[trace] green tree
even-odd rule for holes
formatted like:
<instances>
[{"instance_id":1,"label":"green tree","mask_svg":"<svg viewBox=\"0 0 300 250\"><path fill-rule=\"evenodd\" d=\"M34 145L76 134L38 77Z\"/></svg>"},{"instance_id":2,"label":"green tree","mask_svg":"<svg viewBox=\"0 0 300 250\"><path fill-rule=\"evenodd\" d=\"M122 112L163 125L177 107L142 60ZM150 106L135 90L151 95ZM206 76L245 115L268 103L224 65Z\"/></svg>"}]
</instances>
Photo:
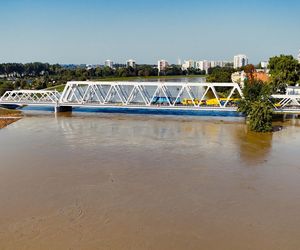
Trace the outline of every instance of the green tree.
<instances>
[{"instance_id":1,"label":"green tree","mask_svg":"<svg viewBox=\"0 0 300 250\"><path fill-rule=\"evenodd\" d=\"M103 77L112 76L114 75L114 70L111 68L107 66L105 66L102 70Z\"/></svg>"},{"instance_id":2,"label":"green tree","mask_svg":"<svg viewBox=\"0 0 300 250\"><path fill-rule=\"evenodd\" d=\"M13 90L14 88L13 84L8 82L3 82L5 83L0 83L0 96L1 96L7 91Z\"/></svg>"},{"instance_id":3,"label":"green tree","mask_svg":"<svg viewBox=\"0 0 300 250\"><path fill-rule=\"evenodd\" d=\"M173 65L169 66L166 70L166 75L182 75L182 70L180 66L176 65Z\"/></svg>"},{"instance_id":4,"label":"green tree","mask_svg":"<svg viewBox=\"0 0 300 250\"><path fill-rule=\"evenodd\" d=\"M253 79L245 81L243 91L243 99L239 103L238 107L238 111L246 115L249 125L250 130L258 132L268 132L272 131L272 116L273 108L271 103L269 99L271 92L271 86L263 83L264 82Z\"/></svg>"},{"instance_id":5,"label":"green tree","mask_svg":"<svg viewBox=\"0 0 300 250\"><path fill-rule=\"evenodd\" d=\"M232 73L236 72L235 71L234 69L227 67L222 67L224 68L218 67L213 68L209 69L208 74L209 72L209 76L207 77L207 81L210 82L232 82L231 77Z\"/></svg>"},{"instance_id":6,"label":"green tree","mask_svg":"<svg viewBox=\"0 0 300 250\"><path fill-rule=\"evenodd\" d=\"M252 103L251 104L251 108L249 114L249 126L250 130L257 132L268 132L272 131L272 115L273 109L271 104L268 98L262 98L258 100L257 100Z\"/></svg>"},{"instance_id":7,"label":"green tree","mask_svg":"<svg viewBox=\"0 0 300 250\"><path fill-rule=\"evenodd\" d=\"M120 77L125 77L129 76L128 68L120 68L122 67L116 69L116 75Z\"/></svg>"},{"instance_id":8,"label":"green tree","mask_svg":"<svg viewBox=\"0 0 300 250\"><path fill-rule=\"evenodd\" d=\"M138 76L157 76L158 74L158 69L153 67L154 66L148 65L137 65L136 70L137 73L135 74Z\"/></svg>"},{"instance_id":9,"label":"green tree","mask_svg":"<svg viewBox=\"0 0 300 250\"><path fill-rule=\"evenodd\" d=\"M271 80L274 90L274 91L284 93L287 85L291 85L293 86L298 82L299 84L300 74L300 66L299 62L290 55L281 55L279 56L271 57L269 61L269 63L268 67L270 71L271 76Z\"/></svg>"},{"instance_id":10,"label":"green tree","mask_svg":"<svg viewBox=\"0 0 300 250\"><path fill-rule=\"evenodd\" d=\"M254 76L254 74L256 71L255 66L253 64L249 64L244 67L243 68L244 71L247 75L249 79L250 78L252 80Z\"/></svg>"},{"instance_id":11,"label":"green tree","mask_svg":"<svg viewBox=\"0 0 300 250\"><path fill-rule=\"evenodd\" d=\"M102 77L102 71L101 67L97 67L95 70L95 76L98 77Z\"/></svg>"}]
</instances>

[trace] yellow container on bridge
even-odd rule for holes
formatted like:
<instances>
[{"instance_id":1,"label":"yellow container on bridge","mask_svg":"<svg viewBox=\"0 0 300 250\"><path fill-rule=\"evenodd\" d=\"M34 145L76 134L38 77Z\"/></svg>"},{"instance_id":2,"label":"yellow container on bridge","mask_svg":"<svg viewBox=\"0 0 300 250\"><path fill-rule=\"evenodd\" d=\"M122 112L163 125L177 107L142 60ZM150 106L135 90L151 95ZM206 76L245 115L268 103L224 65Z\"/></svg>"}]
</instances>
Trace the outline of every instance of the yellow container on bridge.
<instances>
[{"instance_id":1,"label":"yellow container on bridge","mask_svg":"<svg viewBox=\"0 0 300 250\"><path fill-rule=\"evenodd\" d=\"M188 106L191 105L195 105L193 104L198 105L200 104L199 103L201 104L199 105L204 105L205 104L205 100L202 100L201 103L200 102L200 100L196 98L194 99L190 99L184 98L181 103L184 105Z\"/></svg>"},{"instance_id":2,"label":"yellow container on bridge","mask_svg":"<svg viewBox=\"0 0 300 250\"><path fill-rule=\"evenodd\" d=\"M228 104L229 102L232 103L236 103L241 100L238 98L230 98L229 97L228 102L227 99L228 98L219 98L219 101L217 98L214 98L206 100L206 104L209 105L215 106L220 104L223 105L226 103L226 100Z\"/></svg>"}]
</instances>

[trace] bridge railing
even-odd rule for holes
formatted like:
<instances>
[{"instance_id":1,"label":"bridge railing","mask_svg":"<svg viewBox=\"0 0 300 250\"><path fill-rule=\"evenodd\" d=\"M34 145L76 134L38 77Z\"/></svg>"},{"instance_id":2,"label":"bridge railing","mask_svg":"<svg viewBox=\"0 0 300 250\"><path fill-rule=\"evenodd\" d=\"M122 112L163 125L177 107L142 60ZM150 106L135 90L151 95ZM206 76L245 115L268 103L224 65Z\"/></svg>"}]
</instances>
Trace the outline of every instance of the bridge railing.
<instances>
[{"instance_id":1,"label":"bridge railing","mask_svg":"<svg viewBox=\"0 0 300 250\"><path fill-rule=\"evenodd\" d=\"M124 106L137 105L149 106L154 105L163 105L172 107L182 105L182 100L185 100L186 105L197 107L199 107L206 104L207 98L215 101L210 105L222 108L232 105L233 96L242 97L242 92L238 84L234 83L196 83L174 82L105 82L73 81L67 83L63 91L59 102L63 104L84 105L111 105L111 104ZM220 89L227 95L221 99L219 95Z\"/></svg>"},{"instance_id":2,"label":"bridge railing","mask_svg":"<svg viewBox=\"0 0 300 250\"><path fill-rule=\"evenodd\" d=\"M276 111L289 111L300 110L300 95L296 94L275 94L271 96L271 100L273 104L275 112Z\"/></svg>"},{"instance_id":3,"label":"bridge railing","mask_svg":"<svg viewBox=\"0 0 300 250\"><path fill-rule=\"evenodd\" d=\"M26 104L24 105L31 104L56 104L58 103L60 98L60 94L58 91L40 90L13 90L11 91L6 91L2 97L0 99L0 103L13 104Z\"/></svg>"},{"instance_id":4,"label":"bridge railing","mask_svg":"<svg viewBox=\"0 0 300 250\"><path fill-rule=\"evenodd\" d=\"M234 83L200 83L172 82L108 82L72 81L67 83L62 93L57 91L43 90L17 90L7 91L0 99L0 104L40 105L69 106L105 106L110 105L121 106L167 106L174 107L179 106L202 107L211 106L209 107L226 108L236 106L235 100L242 98L242 92L238 84ZM271 96L271 100L275 111L282 112L286 112L300 111L300 94L276 94ZM222 98L219 96L222 92Z\"/></svg>"}]
</instances>

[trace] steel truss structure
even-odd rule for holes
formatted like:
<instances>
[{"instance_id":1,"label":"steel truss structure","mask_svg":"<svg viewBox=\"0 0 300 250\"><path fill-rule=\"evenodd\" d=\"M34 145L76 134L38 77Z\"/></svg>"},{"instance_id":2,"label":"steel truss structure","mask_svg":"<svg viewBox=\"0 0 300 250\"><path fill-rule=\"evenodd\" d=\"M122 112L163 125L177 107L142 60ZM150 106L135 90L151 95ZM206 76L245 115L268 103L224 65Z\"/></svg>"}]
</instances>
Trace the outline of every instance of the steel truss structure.
<instances>
[{"instance_id":1,"label":"steel truss structure","mask_svg":"<svg viewBox=\"0 0 300 250\"><path fill-rule=\"evenodd\" d=\"M298 111L296 112L300 112L300 95L294 94L277 94L270 96L272 97L271 100L274 107L274 111L277 112L292 113Z\"/></svg>"},{"instance_id":2,"label":"steel truss structure","mask_svg":"<svg viewBox=\"0 0 300 250\"><path fill-rule=\"evenodd\" d=\"M242 94L241 90L238 84L234 83L202 83L160 82L93 82L85 81L81 82L76 81L72 82L68 82L65 87L60 98L60 103L66 105L71 105L76 106L80 105L91 106L109 106L113 105L122 106L146 106L144 107L155 106L174 107L183 106L181 101L185 98L190 101L190 107L199 108L205 106L204 101L209 98L215 98L217 103L213 106L220 108L224 108L228 107L231 99L235 93L241 98ZM226 90L229 95L221 101L218 93L219 89Z\"/></svg>"},{"instance_id":3,"label":"steel truss structure","mask_svg":"<svg viewBox=\"0 0 300 250\"><path fill-rule=\"evenodd\" d=\"M4 93L4 94L0 99L0 104L10 104L31 105L42 105L40 106L47 105L57 105L59 101L60 97L60 93L58 91L42 90L11 90L13 91L8 91Z\"/></svg>"},{"instance_id":4,"label":"steel truss structure","mask_svg":"<svg viewBox=\"0 0 300 250\"><path fill-rule=\"evenodd\" d=\"M42 90L19 90L7 91L0 99L0 104L33 105L60 107L113 107L142 108L187 109L196 110L207 109L236 110L236 105L231 100L243 97L241 89L237 83L196 83L174 82L110 82L72 81L67 83L61 95L58 91ZM275 112L296 112L300 113L300 95L272 95L271 100ZM208 100L214 100L213 104L208 104ZM220 91L224 97L220 99ZM223 93L227 93L226 98Z\"/></svg>"}]
</instances>

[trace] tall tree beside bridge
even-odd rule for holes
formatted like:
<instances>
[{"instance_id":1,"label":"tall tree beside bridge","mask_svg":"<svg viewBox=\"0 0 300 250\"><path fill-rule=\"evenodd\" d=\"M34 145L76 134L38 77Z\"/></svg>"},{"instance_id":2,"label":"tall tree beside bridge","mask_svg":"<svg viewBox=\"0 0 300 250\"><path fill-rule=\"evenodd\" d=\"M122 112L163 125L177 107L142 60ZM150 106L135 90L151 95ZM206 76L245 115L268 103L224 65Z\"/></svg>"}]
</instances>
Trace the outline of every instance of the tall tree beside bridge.
<instances>
[{"instance_id":1,"label":"tall tree beside bridge","mask_svg":"<svg viewBox=\"0 0 300 250\"><path fill-rule=\"evenodd\" d=\"M241 112L246 115L249 127L251 131L260 132L268 132L272 131L272 114L273 110L272 105L269 100L271 93L271 86L263 83L264 82L251 78L245 81L245 85L243 89L243 94L244 98L240 101L238 109Z\"/></svg>"},{"instance_id":2,"label":"tall tree beside bridge","mask_svg":"<svg viewBox=\"0 0 300 250\"><path fill-rule=\"evenodd\" d=\"M285 90L287 85L291 85L293 86L300 82L300 65L298 61L290 55L282 55L278 56L272 57L269 59L269 63L268 67L270 71L271 77L271 81L275 92L285 93Z\"/></svg>"}]
</instances>

